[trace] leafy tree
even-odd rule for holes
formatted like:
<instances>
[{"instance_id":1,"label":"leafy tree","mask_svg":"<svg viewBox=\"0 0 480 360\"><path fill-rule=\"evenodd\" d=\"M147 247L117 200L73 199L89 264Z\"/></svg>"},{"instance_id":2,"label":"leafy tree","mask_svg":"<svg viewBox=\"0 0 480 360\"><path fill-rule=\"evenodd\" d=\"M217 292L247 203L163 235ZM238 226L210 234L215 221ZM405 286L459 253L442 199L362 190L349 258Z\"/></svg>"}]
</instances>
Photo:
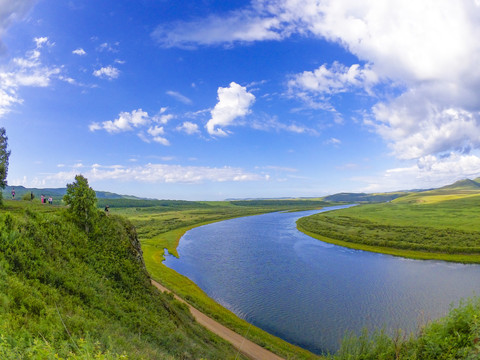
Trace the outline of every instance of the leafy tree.
<instances>
[{"instance_id":1,"label":"leafy tree","mask_svg":"<svg viewBox=\"0 0 480 360\"><path fill-rule=\"evenodd\" d=\"M75 181L71 184L67 184L67 193L64 195L63 200L69 206L67 210L73 218L73 219L80 227L84 228L86 233L89 232L98 213L96 206L96 202L97 200L95 191L88 185L88 181L83 175L75 175Z\"/></svg>"},{"instance_id":2,"label":"leafy tree","mask_svg":"<svg viewBox=\"0 0 480 360\"><path fill-rule=\"evenodd\" d=\"M0 128L0 189L4 189L7 184L6 178L7 176L9 160L10 152L7 148L8 142L8 137L6 136L6 132L4 128ZM2 202L2 193L0 190L0 205Z\"/></svg>"}]
</instances>

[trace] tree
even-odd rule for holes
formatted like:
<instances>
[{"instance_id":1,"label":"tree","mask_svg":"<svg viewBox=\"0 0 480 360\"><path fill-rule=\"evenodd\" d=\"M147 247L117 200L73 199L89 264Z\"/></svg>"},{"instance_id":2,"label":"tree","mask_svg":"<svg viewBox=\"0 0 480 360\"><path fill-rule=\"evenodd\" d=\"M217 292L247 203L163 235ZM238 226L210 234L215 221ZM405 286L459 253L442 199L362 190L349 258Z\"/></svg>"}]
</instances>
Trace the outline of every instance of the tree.
<instances>
[{"instance_id":1,"label":"tree","mask_svg":"<svg viewBox=\"0 0 480 360\"><path fill-rule=\"evenodd\" d=\"M67 193L63 196L63 201L69 206L67 211L72 216L74 221L88 233L91 229L98 212L96 208L96 202L97 200L95 191L88 185L88 181L83 175L75 175L75 181L71 184L67 184Z\"/></svg>"},{"instance_id":2,"label":"tree","mask_svg":"<svg viewBox=\"0 0 480 360\"><path fill-rule=\"evenodd\" d=\"M0 128L0 189L4 189L7 184L6 178L8 173L9 157L11 152L7 149L8 141L8 137L6 136L6 132L4 128ZM2 193L0 190L0 205L2 202Z\"/></svg>"}]
</instances>

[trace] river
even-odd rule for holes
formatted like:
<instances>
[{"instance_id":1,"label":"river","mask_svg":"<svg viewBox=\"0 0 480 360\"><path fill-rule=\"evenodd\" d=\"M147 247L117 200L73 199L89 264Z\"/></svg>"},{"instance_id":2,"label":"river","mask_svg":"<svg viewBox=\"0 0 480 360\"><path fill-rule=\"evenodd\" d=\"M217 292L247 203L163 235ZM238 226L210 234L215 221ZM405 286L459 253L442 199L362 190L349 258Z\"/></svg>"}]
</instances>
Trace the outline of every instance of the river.
<instances>
[{"instance_id":1,"label":"river","mask_svg":"<svg viewBox=\"0 0 480 360\"><path fill-rule=\"evenodd\" d=\"M274 335L319 354L327 351L336 352L345 333L352 331L358 334L362 328L375 329L381 328L391 332L398 328L414 333L422 324L446 314L452 304L457 305L460 299L480 293L480 265L468 265L426 260L413 260L350 249L321 242L298 231L295 223L298 218L314 214L319 210L290 213L273 213L227 220L192 229L183 236L177 249L179 257L167 256L165 262L167 266L188 277L204 290L210 297L242 318ZM320 211L339 208L334 206Z\"/></svg>"}]
</instances>

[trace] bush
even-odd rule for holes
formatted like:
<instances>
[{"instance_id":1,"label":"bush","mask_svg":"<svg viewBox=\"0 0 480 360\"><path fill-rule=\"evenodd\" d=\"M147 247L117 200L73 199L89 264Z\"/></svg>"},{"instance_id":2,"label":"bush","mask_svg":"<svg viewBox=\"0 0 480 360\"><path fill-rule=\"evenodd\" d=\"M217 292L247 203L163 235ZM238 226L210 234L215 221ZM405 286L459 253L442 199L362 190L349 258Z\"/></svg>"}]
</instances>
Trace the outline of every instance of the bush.
<instances>
[{"instance_id":1,"label":"bush","mask_svg":"<svg viewBox=\"0 0 480 360\"><path fill-rule=\"evenodd\" d=\"M36 196L32 193L27 193L29 192L25 193L22 197L22 200L27 201L32 201L35 197Z\"/></svg>"}]
</instances>

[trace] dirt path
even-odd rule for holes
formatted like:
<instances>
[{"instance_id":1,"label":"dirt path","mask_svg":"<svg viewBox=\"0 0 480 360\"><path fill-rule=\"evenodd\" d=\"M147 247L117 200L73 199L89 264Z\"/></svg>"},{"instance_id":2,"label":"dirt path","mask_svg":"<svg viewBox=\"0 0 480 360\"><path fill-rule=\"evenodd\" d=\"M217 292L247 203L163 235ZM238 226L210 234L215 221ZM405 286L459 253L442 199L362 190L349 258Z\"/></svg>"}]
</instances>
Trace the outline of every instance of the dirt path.
<instances>
[{"instance_id":1,"label":"dirt path","mask_svg":"<svg viewBox=\"0 0 480 360\"><path fill-rule=\"evenodd\" d=\"M184 301L176 295L174 294L175 298L188 306L192 314L198 323L217 335L229 342L243 354L251 359L260 360L281 360L284 359L247 339L222 325L204 314ZM161 285L157 281L152 280L153 285L163 292L165 291L169 292L171 291Z\"/></svg>"}]
</instances>

